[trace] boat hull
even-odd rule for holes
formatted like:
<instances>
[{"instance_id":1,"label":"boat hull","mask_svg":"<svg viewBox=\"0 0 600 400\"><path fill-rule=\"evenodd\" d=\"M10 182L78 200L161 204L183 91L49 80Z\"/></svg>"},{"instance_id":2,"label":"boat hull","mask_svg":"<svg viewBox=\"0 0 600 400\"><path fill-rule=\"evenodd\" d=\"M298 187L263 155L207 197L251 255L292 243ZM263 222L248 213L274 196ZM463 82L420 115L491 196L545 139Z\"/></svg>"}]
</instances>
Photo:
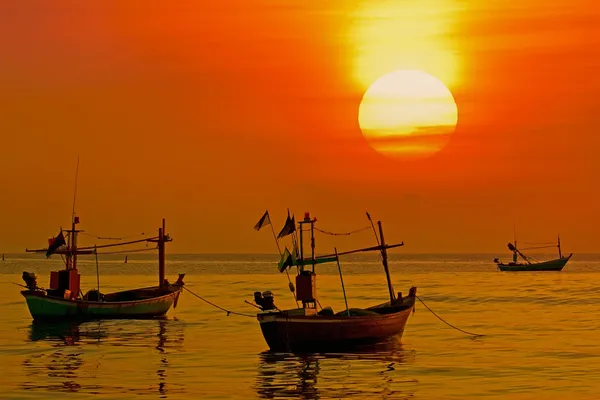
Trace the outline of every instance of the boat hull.
<instances>
[{"instance_id":1,"label":"boat hull","mask_svg":"<svg viewBox=\"0 0 600 400\"><path fill-rule=\"evenodd\" d=\"M157 287L153 288L137 289L146 293L154 291L157 295L138 300L124 301L93 301L65 299L49 296L43 291L22 291L33 319L37 321L42 320L79 320L133 318L150 318L163 316L177 301L183 286L171 286L161 289ZM135 289L126 293L136 293Z\"/></svg>"},{"instance_id":2,"label":"boat hull","mask_svg":"<svg viewBox=\"0 0 600 400\"><path fill-rule=\"evenodd\" d=\"M414 297L405 299L399 311L382 314L363 316L350 316L292 315L287 311L267 313L259 313L257 317L264 337L271 351L330 351L347 349L366 344L380 343L394 338L401 339L408 319L414 307Z\"/></svg>"},{"instance_id":3,"label":"boat hull","mask_svg":"<svg viewBox=\"0 0 600 400\"><path fill-rule=\"evenodd\" d=\"M558 259L537 263L527 264L517 263L519 264L497 264L498 268L502 271L520 272L531 271L561 271L570 259L572 254L567 257L563 257Z\"/></svg>"}]
</instances>

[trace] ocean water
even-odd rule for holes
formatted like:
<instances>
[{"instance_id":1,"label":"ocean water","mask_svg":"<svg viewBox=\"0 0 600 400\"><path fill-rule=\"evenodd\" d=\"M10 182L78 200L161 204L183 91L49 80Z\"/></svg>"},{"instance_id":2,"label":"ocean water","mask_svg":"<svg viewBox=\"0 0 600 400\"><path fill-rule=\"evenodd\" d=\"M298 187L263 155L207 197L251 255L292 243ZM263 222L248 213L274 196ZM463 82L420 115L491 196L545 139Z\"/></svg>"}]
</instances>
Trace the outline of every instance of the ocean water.
<instances>
[{"instance_id":1,"label":"ocean water","mask_svg":"<svg viewBox=\"0 0 600 400\"><path fill-rule=\"evenodd\" d=\"M294 306L285 275L274 269L275 255L169 255L166 275L174 280L177 273L186 273L187 288L218 305L250 316L228 315L185 292L165 320L109 320L83 323L33 324L19 287L22 271L37 272L41 286L46 285L50 271L60 266L59 260L43 260L38 256L8 255L0 265L0 354L2 399L93 398L97 399L148 398L191 399L267 398L332 399L345 398L430 399L599 399L600 391L600 255L575 255L562 272L510 273L496 271L491 255L406 255L397 250L391 257L390 267L395 290L407 293L410 286L417 285L420 298L446 321L464 330L486 336L474 338L445 325L418 301L415 314L410 317L402 340L352 353L289 354L268 352L252 307L244 302L257 290L273 290L279 308ZM342 268L350 307L366 307L386 300L387 290L384 272L376 257L359 256L343 259ZM100 260L100 287L102 292L153 285L157 280L157 262L148 256L136 255L125 265L121 256ZM322 305L341 310L345 307L336 265L324 265L318 269L318 292ZM96 269L93 260L81 260L82 290L96 287Z\"/></svg>"}]
</instances>

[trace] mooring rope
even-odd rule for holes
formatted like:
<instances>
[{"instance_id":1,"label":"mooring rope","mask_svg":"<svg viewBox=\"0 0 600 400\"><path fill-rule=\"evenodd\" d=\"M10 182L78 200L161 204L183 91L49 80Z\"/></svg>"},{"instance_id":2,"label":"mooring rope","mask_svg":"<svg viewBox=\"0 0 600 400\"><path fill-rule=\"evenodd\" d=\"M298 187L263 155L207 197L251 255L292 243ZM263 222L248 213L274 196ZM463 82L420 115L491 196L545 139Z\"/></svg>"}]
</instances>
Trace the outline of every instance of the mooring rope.
<instances>
[{"instance_id":1,"label":"mooring rope","mask_svg":"<svg viewBox=\"0 0 600 400\"><path fill-rule=\"evenodd\" d=\"M358 233L367 230L372 228L370 226L352 231L348 232L344 232L340 233L331 232L320 229L319 228L315 226L314 228L315 230L324 234L336 236L349 235L356 233Z\"/></svg>"},{"instance_id":2,"label":"mooring rope","mask_svg":"<svg viewBox=\"0 0 600 400\"><path fill-rule=\"evenodd\" d=\"M600 270L597 269L590 266L586 264L584 266L589 269L596 272L600 272Z\"/></svg>"},{"instance_id":3,"label":"mooring rope","mask_svg":"<svg viewBox=\"0 0 600 400\"><path fill-rule=\"evenodd\" d=\"M219 309L227 313L227 317L231 314L249 317L254 318L257 316L255 315L246 314L228 310L213 303L207 300L193 292L185 286L183 286L183 290L184 289L194 296L203 301L213 306L214 307Z\"/></svg>"},{"instance_id":4,"label":"mooring rope","mask_svg":"<svg viewBox=\"0 0 600 400\"><path fill-rule=\"evenodd\" d=\"M461 329L449 323L442 318L437 314L430 308L429 308L419 296L416 296L419 301L434 315L441 321L443 322L452 328L459 331L472 336L477 337L481 337L486 335L480 334L472 333Z\"/></svg>"}]
</instances>

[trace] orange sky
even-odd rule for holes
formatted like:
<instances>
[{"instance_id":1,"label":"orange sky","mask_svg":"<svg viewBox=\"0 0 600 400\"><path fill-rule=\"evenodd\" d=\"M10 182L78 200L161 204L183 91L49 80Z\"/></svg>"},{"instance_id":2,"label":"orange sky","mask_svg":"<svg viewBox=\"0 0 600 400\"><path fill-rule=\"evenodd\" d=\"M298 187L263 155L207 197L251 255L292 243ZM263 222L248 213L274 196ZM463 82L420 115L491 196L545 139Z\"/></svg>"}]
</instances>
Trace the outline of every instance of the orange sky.
<instances>
[{"instance_id":1,"label":"orange sky","mask_svg":"<svg viewBox=\"0 0 600 400\"><path fill-rule=\"evenodd\" d=\"M0 218L2 228L0 251L9 253L41 245L69 220L77 155L81 157L77 206L83 229L102 235L127 235L156 228L164 215L174 240L170 252L273 252L270 233L251 229L267 207L279 230L288 206L299 216L307 209L318 217L322 229L338 231L364 227L364 210L383 220L389 242L405 240L407 252L505 252L505 243L512 239L513 223L524 240L547 241L560 232L566 252L596 252L600 250L600 195L597 185L600 121L596 116L600 103L600 6L591 1L492 2L443 0L300 2L283 0L226 0L218 2L140 0L127 2L87 1L22 2L14 0L0 4L0 129L2 136ZM447 147L432 158L409 162L388 159L372 150L363 137L356 121L359 102L368 85L381 74L404 68L429 71L446 83L457 101L459 124ZM340 250L372 241L371 236L336 240ZM322 252L330 252L333 241L318 238Z\"/></svg>"}]
</instances>

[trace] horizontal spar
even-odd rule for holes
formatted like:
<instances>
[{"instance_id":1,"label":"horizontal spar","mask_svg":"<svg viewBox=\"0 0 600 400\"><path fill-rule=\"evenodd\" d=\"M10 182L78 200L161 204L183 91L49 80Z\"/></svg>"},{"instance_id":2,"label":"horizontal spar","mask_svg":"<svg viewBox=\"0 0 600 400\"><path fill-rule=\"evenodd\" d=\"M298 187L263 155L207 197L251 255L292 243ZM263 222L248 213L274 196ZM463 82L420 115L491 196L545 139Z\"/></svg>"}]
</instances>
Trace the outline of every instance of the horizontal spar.
<instances>
[{"instance_id":1,"label":"horizontal spar","mask_svg":"<svg viewBox=\"0 0 600 400\"><path fill-rule=\"evenodd\" d=\"M121 246L138 243L148 242L152 242L154 240L159 238L157 237L150 237L152 238L148 238L131 241L102 245L92 246L82 247L78 248L82 250L87 250L103 248Z\"/></svg>"},{"instance_id":2,"label":"horizontal spar","mask_svg":"<svg viewBox=\"0 0 600 400\"><path fill-rule=\"evenodd\" d=\"M93 254L96 249L128 245L133 244L147 242L156 242L160 237L153 237L131 241L109 244L93 246L77 247L77 254ZM34 250L26 249L26 252L33 252L37 253L46 252L48 249L36 249ZM73 254L73 251L63 250L59 250L54 253L59 254ZM164 240L166 241L170 241L172 240Z\"/></svg>"},{"instance_id":3,"label":"horizontal spar","mask_svg":"<svg viewBox=\"0 0 600 400\"><path fill-rule=\"evenodd\" d=\"M400 244L386 245L380 246L382 245L365 248L342 252L337 253L337 257L338 256L344 255L361 252L374 251L380 251L384 249L388 249L403 246L404 244L402 241ZM328 257L335 257L336 255L335 253L332 254L324 255L316 257L316 259L318 259Z\"/></svg>"},{"instance_id":4,"label":"horizontal spar","mask_svg":"<svg viewBox=\"0 0 600 400\"><path fill-rule=\"evenodd\" d=\"M65 255L72 254L70 255L77 253L75 254L85 255L94 254L94 250L78 249L76 252L68 250L60 250L60 249L56 251L51 254L61 254ZM48 249L26 249L25 251L28 253L46 253Z\"/></svg>"}]
</instances>

